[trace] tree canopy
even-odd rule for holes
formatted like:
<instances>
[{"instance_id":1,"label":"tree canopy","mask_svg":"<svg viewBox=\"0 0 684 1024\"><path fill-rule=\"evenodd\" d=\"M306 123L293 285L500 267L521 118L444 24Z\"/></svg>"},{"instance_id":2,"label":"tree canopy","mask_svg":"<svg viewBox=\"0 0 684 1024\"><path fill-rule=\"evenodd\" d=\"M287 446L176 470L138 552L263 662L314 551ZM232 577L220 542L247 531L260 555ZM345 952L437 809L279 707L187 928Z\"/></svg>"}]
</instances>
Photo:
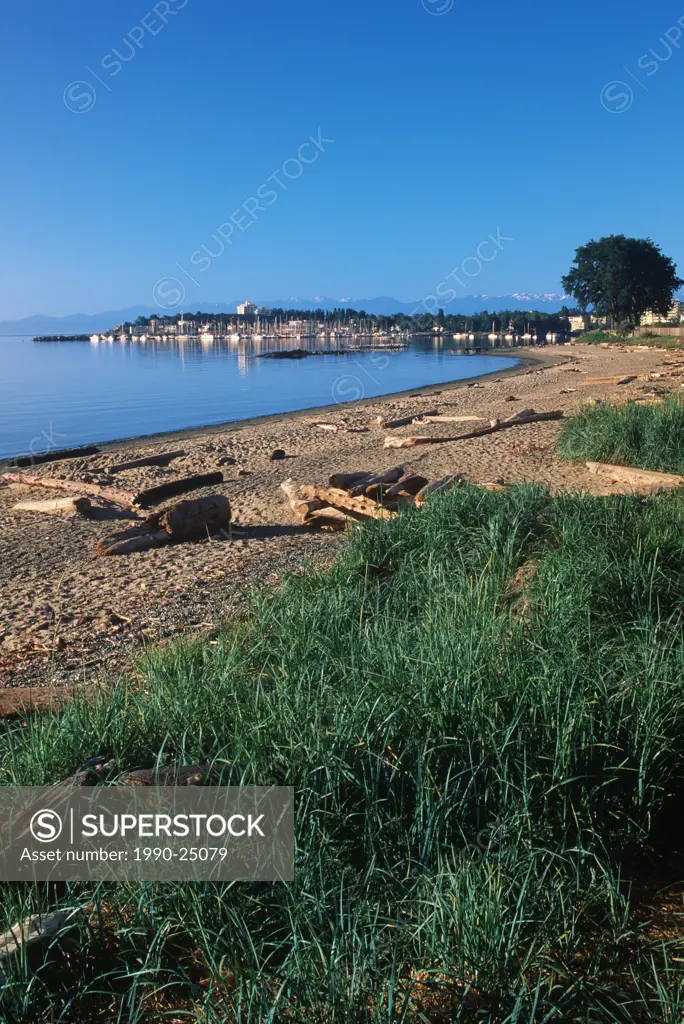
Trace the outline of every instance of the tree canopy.
<instances>
[{"instance_id":1,"label":"tree canopy","mask_svg":"<svg viewBox=\"0 0 684 1024\"><path fill-rule=\"evenodd\" d=\"M612 317L615 323L626 321L637 324L641 315L649 309L665 317L671 308L674 294L684 281L678 278L675 265L651 239L630 238L623 235L610 235L587 243L576 250L574 263L569 272L562 280L563 289L574 297L584 312L590 304L596 313Z\"/></svg>"}]
</instances>

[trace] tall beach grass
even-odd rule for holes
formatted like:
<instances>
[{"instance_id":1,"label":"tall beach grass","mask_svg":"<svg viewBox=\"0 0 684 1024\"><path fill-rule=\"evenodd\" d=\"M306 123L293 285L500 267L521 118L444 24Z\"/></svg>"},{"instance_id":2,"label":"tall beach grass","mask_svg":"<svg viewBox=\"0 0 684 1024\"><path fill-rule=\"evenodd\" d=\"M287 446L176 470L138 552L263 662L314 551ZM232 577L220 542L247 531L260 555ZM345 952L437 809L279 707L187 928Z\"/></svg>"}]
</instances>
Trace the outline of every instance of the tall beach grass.
<instances>
[{"instance_id":1,"label":"tall beach grass","mask_svg":"<svg viewBox=\"0 0 684 1024\"><path fill-rule=\"evenodd\" d=\"M459 1020L502 1022L680 1020L684 1007L684 943L651 941L634 914L633 893L678 860L678 823L684 796L684 574L684 505L676 495L641 498L552 497L542 488L526 486L495 495L468 486L438 497L425 509L355 530L332 571L289 578L273 595L256 597L250 613L227 625L215 643L188 643L157 650L134 675L87 702L79 698L58 713L8 727L0 738L3 784L56 783L96 753L114 758L120 768L213 762L225 766L227 783L284 783L296 788L296 881L291 884L70 885L59 891L5 885L2 906L5 924L54 905L87 907L72 946L58 944L42 963L15 962L2 998L8 1021L110 1021L192 1020L215 1024L225 1021L373 1022Z\"/></svg>"},{"instance_id":2,"label":"tall beach grass","mask_svg":"<svg viewBox=\"0 0 684 1024\"><path fill-rule=\"evenodd\" d=\"M584 409L564 423L558 437L556 449L561 457L576 461L591 460L672 473L684 473L684 403L678 395L670 396L660 405L639 405L632 402L617 406L606 404Z\"/></svg>"}]
</instances>

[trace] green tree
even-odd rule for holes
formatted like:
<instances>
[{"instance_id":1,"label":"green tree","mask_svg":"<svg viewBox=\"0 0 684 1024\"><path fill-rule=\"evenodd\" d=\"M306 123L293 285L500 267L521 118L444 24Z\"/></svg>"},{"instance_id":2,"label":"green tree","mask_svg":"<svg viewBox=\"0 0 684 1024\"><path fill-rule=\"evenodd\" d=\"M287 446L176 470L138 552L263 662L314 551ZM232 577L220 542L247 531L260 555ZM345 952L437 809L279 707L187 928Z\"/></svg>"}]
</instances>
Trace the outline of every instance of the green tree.
<instances>
[{"instance_id":1,"label":"green tree","mask_svg":"<svg viewBox=\"0 0 684 1024\"><path fill-rule=\"evenodd\" d=\"M576 250L574 263L569 272L562 280L563 288L576 299L583 312L590 304L597 314L611 316L613 323L627 321L633 325L638 324L641 314L651 309L665 317L672 305L673 295L684 282L677 276L675 264L649 239L629 238L623 235L611 235L587 243Z\"/></svg>"}]
</instances>

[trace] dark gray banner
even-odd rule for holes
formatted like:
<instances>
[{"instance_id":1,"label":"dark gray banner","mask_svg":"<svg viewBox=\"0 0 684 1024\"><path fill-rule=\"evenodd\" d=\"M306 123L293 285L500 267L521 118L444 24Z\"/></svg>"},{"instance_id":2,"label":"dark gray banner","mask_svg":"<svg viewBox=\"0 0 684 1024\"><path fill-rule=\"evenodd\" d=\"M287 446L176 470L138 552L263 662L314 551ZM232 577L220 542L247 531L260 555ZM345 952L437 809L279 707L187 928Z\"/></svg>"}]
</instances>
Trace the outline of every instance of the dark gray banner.
<instances>
[{"instance_id":1,"label":"dark gray banner","mask_svg":"<svg viewBox=\"0 0 684 1024\"><path fill-rule=\"evenodd\" d=\"M108 786L80 787L62 785L51 787L0 787L0 881L89 880L130 881L196 881L209 880L264 881L293 880L294 863L294 794L290 787L146 787Z\"/></svg>"}]
</instances>

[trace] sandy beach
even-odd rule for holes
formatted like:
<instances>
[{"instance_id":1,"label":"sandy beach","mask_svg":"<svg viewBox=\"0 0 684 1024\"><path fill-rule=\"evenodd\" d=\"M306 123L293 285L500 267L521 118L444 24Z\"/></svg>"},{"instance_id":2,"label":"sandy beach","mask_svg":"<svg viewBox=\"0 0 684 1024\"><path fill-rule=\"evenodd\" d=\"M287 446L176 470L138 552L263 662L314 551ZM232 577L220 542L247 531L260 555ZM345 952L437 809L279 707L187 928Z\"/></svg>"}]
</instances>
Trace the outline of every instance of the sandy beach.
<instances>
[{"instance_id":1,"label":"sandy beach","mask_svg":"<svg viewBox=\"0 0 684 1024\"><path fill-rule=\"evenodd\" d=\"M647 393L643 380L621 385L587 382L587 377L655 372L671 368L681 355L660 349L571 345L511 353L525 360L510 372L379 399L111 445L91 457L39 465L31 473L138 490L195 473L222 471L224 483L190 495L224 494L233 509L231 534L115 557L97 557L96 542L128 523L105 518L92 520L68 513L56 515L12 510L17 501L58 497L58 492L5 484L0 489L0 688L5 688L4 706L15 706L27 687L59 687L91 683L118 672L147 645L185 636L213 636L222 617L238 612L252 586L274 586L284 574L330 563L341 537L299 525L279 486L289 476L299 483L325 484L331 473L384 469L400 464L431 479L460 471L472 483L540 481L555 489L578 489L605 494L606 488L583 467L561 462L553 452L559 422L541 422L479 438L397 451L383 449L384 430L376 423L377 416L394 417L436 409L440 414L504 418L523 408L574 411L589 398L621 401ZM144 467L107 475L112 464L174 449L186 452L165 468ZM392 434L461 433L456 424L398 427ZM656 386L675 391L681 385L677 377L658 380ZM285 458L271 459L276 448L285 452ZM334 426L337 431L320 429L320 422Z\"/></svg>"}]
</instances>

